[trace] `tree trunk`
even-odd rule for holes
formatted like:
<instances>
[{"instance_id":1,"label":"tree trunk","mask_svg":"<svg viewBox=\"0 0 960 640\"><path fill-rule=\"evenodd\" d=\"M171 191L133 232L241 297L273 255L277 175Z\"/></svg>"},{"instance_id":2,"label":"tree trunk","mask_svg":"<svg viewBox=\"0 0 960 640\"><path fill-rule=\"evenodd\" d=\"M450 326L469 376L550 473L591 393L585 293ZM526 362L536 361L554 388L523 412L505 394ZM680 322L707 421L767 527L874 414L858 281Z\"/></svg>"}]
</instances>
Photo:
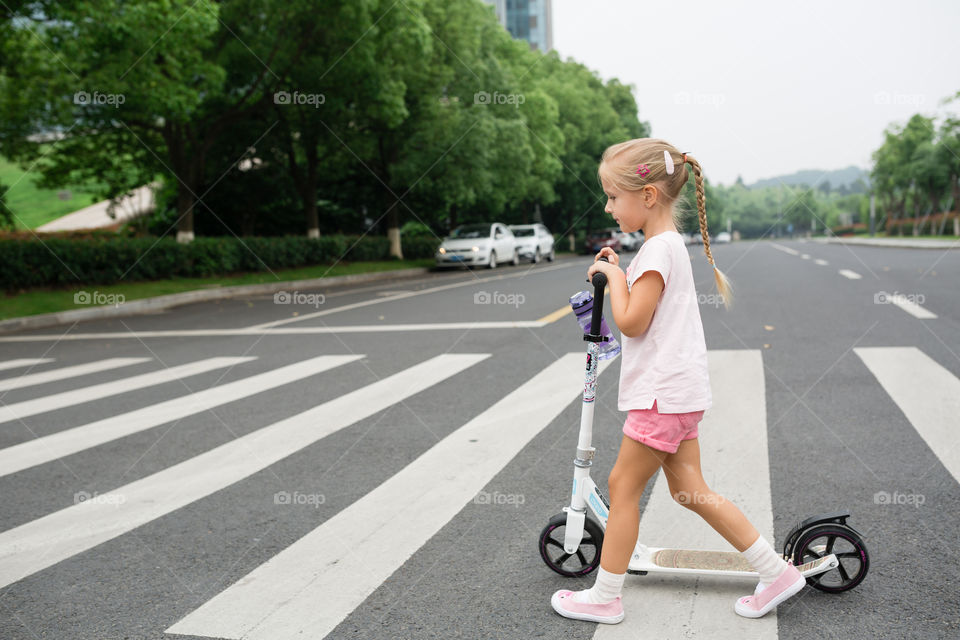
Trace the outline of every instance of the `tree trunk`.
<instances>
[{"instance_id":1,"label":"tree trunk","mask_svg":"<svg viewBox=\"0 0 960 640\"><path fill-rule=\"evenodd\" d=\"M399 217L394 203L387 212L387 235L390 242L389 256L403 259L399 226Z\"/></svg>"},{"instance_id":2,"label":"tree trunk","mask_svg":"<svg viewBox=\"0 0 960 640\"><path fill-rule=\"evenodd\" d=\"M177 206L178 219L177 220L177 242L182 243L188 243L192 242L194 238L193 209L195 204L194 195L184 184L178 185Z\"/></svg>"}]
</instances>

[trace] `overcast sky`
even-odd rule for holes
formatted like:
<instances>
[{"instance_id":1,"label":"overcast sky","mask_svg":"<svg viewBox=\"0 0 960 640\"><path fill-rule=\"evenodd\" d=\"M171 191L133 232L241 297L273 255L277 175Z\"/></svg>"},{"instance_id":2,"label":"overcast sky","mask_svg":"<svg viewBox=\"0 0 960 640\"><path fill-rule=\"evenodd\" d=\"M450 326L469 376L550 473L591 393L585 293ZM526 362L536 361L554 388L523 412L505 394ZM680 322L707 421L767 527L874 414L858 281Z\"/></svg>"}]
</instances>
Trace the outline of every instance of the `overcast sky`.
<instances>
[{"instance_id":1,"label":"overcast sky","mask_svg":"<svg viewBox=\"0 0 960 640\"><path fill-rule=\"evenodd\" d=\"M960 112L960 101L944 107L940 101L960 90L960 0L894 2L837 0L833 2L705 1L553 0L554 46L563 58L572 57L607 79L614 77L634 85L640 119L651 123L652 134L696 155L712 183L732 184L739 173L746 183L803 169L835 169L855 165L869 169L872 153L883 141L883 130L893 122L904 123L914 112L929 115Z\"/></svg>"}]
</instances>

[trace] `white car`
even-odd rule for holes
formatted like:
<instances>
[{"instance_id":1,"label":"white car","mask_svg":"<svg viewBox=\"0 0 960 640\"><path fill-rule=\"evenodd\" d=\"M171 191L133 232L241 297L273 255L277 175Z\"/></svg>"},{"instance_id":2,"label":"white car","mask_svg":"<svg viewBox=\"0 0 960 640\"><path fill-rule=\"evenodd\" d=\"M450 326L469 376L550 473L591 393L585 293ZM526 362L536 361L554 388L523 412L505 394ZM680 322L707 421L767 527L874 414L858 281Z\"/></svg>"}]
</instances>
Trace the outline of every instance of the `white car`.
<instances>
[{"instance_id":1,"label":"white car","mask_svg":"<svg viewBox=\"0 0 960 640\"><path fill-rule=\"evenodd\" d=\"M720 232L714 237L714 242L719 243L730 243L732 238L730 233L726 232Z\"/></svg>"},{"instance_id":2,"label":"white car","mask_svg":"<svg viewBox=\"0 0 960 640\"><path fill-rule=\"evenodd\" d=\"M621 232L620 235L621 248L625 251L638 251L644 240L643 232L637 231L636 232L626 233Z\"/></svg>"},{"instance_id":3,"label":"white car","mask_svg":"<svg viewBox=\"0 0 960 640\"><path fill-rule=\"evenodd\" d=\"M520 258L528 259L533 263L539 263L543 256L549 261L553 261L555 257L553 236L543 224L509 225L516 239Z\"/></svg>"},{"instance_id":4,"label":"white car","mask_svg":"<svg viewBox=\"0 0 960 640\"><path fill-rule=\"evenodd\" d=\"M462 225L456 228L442 242L435 255L437 266L482 265L493 269L501 262L508 261L515 265L519 264L519 253L514 235L505 224L496 223L479 223Z\"/></svg>"}]
</instances>

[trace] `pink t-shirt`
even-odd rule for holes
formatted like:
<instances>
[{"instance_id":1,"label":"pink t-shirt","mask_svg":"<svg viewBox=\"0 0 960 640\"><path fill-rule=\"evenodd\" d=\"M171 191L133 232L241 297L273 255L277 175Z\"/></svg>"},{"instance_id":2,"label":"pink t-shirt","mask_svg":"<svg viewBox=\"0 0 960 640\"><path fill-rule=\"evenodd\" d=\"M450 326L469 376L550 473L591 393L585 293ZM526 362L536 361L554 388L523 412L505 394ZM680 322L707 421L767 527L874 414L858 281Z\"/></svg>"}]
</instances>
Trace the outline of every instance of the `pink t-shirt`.
<instances>
[{"instance_id":1,"label":"pink t-shirt","mask_svg":"<svg viewBox=\"0 0 960 640\"><path fill-rule=\"evenodd\" d=\"M645 241L626 269L628 290L645 271L659 271L665 284L647 331L636 337L621 336L622 354L618 406L619 411L651 408L655 399L660 413L684 413L709 409L712 405L705 341L689 253L679 232L667 231L654 235Z\"/></svg>"}]
</instances>

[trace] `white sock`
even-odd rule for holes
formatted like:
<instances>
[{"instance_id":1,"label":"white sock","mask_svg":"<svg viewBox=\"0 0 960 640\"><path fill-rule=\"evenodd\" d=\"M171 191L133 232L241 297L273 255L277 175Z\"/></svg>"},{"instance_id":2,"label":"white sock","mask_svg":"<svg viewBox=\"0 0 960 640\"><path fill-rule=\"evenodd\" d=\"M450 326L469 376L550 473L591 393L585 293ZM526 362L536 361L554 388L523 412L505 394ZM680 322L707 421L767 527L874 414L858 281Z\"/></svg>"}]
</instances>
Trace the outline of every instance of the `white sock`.
<instances>
[{"instance_id":1,"label":"white sock","mask_svg":"<svg viewBox=\"0 0 960 640\"><path fill-rule=\"evenodd\" d=\"M576 592L573 597L574 601L582 603L604 604L612 601L621 595L622 587L626 574L615 574L609 572L598 566L597 580L592 588Z\"/></svg>"},{"instance_id":2,"label":"white sock","mask_svg":"<svg viewBox=\"0 0 960 640\"><path fill-rule=\"evenodd\" d=\"M775 552L771 545L761 535L750 547L741 553L754 569L759 573L761 586L765 587L774 582L786 568L787 564L783 558Z\"/></svg>"}]
</instances>

